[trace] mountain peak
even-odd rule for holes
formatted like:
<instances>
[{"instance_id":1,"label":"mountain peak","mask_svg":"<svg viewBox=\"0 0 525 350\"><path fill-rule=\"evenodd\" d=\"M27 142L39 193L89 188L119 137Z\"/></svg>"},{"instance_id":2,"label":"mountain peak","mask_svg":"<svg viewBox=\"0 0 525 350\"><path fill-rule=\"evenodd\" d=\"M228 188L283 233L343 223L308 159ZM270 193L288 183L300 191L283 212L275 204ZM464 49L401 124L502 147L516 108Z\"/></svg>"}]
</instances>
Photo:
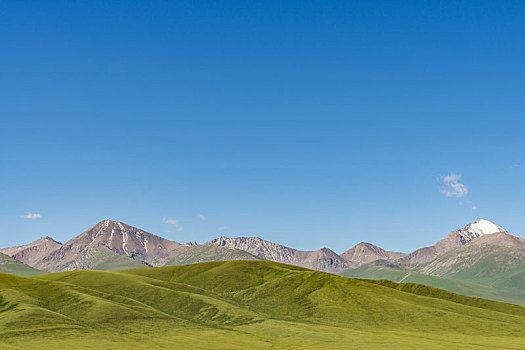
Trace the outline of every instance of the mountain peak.
<instances>
[{"instance_id":1,"label":"mountain peak","mask_svg":"<svg viewBox=\"0 0 525 350\"><path fill-rule=\"evenodd\" d=\"M25 264L32 266L37 262L60 248L63 245L49 236L45 236L40 238L39 239L28 244L6 248L0 249L0 253L5 254Z\"/></svg>"},{"instance_id":2,"label":"mountain peak","mask_svg":"<svg viewBox=\"0 0 525 350\"><path fill-rule=\"evenodd\" d=\"M362 242L357 244L353 247L340 255L348 261L354 263L358 266L380 259L389 260L393 260L401 258L407 254L397 252L387 251L379 247L367 242Z\"/></svg>"},{"instance_id":3,"label":"mountain peak","mask_svg":"<svg viewBox=\"0 0 525 350\"><path fill-rule=\"evenodd\" d=\"M498 233L508 233L503 228L488 220L482 219L477 219L476 221L457 231L464 238L466 242L469 242L484 235Z\"/></svg>"},{"instance_id":4,"label":"mountain peak","mask_svg":"<svg viewBox=\"0 0 525 350\"><path fill-rule=\"evenodd\" d=\"M49 271L76 269L86 266L85 262L89 263L92 256L96 254L115 254L128 257L143 262L147 262L156 260L169 258L172 253L181 246L179 243L171 241L147 232L143 230L123 223L119 221L104 220L65 243L58 249L39 261L35 267Z\"/></svg>"},{"instance_id":5,"label":"mountain peak","mask_svg":"<svg viewBox=\"0 0 525 350\"><path fill-rule=\"evenodd\" d=\"M62 244L51 237L49 236L45 236L32 243L42 243L49 242L58 244Z\"/></svg>"}]
</instances>

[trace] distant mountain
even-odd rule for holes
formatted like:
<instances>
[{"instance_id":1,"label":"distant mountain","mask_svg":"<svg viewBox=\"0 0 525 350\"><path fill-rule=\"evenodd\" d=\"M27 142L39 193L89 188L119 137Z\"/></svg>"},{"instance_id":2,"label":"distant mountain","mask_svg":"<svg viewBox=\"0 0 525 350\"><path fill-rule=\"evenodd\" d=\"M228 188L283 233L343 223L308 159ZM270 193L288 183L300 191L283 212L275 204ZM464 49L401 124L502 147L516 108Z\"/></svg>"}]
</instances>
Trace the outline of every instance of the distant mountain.
<instances>
[{"instance_id":1,"label":"distant mountain","mask_svg":"<svg viewBox=\"0 0 525 350\"><path fill-rule=\"evenodd\" d=\"M428 262L434 259L439 255L460 247L482 236L497 233L507 233L503 228L487 220L479 219L474 222L457 231L453 231L434 245L433 246L421 248L397 260L401 264L410 265L414 265Z\"/></svg>"},{"instance_id":2,"label":"distant mountain","mask_svg":"<svg viewBox=\"0 0 525 350\"><path fill-rule=\"evenodd\" d=\"M506 272L520 266L525 266L525 239L511 235L505 232L500 232L480 237L463 246L440 255L429 263L418 266L415 270L424 274L445 277L450 277L476 280L481 278L485 278L498 273ZM523 285L525 291L525 279Z\"/></svg>"},{"instance_id":3,"label":"distant mountain","mask_svg":"<svg viewBox=\"0 0 525 350\"><path fill-rule=\"evenodd\" d=\"M525 306L525 289L508 288L507 286L492 285L488 283L473 282L469 280L463 280L450 277L442 277L423 274L413 270L397 265L385 260L379 260L365 264L355 269L351 269L344 271L341 275L347 277L380 280L389 280L394 282L411 283L417 283L439 288L460 294L511 303ZM494 279L499 281L503 284L510 281L511 283L518 281L522 284L525 279L525 268L521 268L521 276L517 268L514 274L497 274L493 275Z\"/></svg>"},{"instance_id":4,"label":"distant mountain","mask_svg":"<svg viewBox=\"0 0 525 350\"><path fill-rule=\"evenodd\" d=\"M104 220L64 244L57 250L46 256L40 261L31 266L51 272L78 269L88 269L97 264L93 258L97 256L107 262L103 264L114 264L134 267L139 266L144 266L150 261L159 261L170 258L179 249L184 246L176 242L170 241L137 228L116 221ZM127 257L126 264L121 257ZM120 262L113 262L116 258Z\"/></svg>"},{"instance_id":5,"label":"distant mountain","mask_svg":"<svg viewBox=\"0 0 525 350\"><path fill-rule=\"evenodd\" d=\"M220 237L204 244L188 243L182 245L118 221L104 220L64 244L58 242L49 237L44 237L30 244L2 249L0 251L19 262L36 269L52 272L59 271L88 269L107 270L119 270L147 266L160 266L186 264L213 261L238 260L267 260L299 266L321 271L336 273L366 265L375 261L383 261L400 269L424 275L446 278L459 278L468 279L458 272L475 271L481 266L492 266L489 271L509 274L521 265L509 261L523 261L522 247L520 239L507 233L503 228L486 220L479 219L475 222L449 234L433 246L419 249L409 254L388 251L369 243L360 243L340 255L327 248L323 248L315 251L302 251L267 241L257 237L242 237L236 238ZM508 283L515 283L515 277L507 277ZM499 261L496 256L504 260Z\"/></svg>"},{"instance_id":6,"label":"distant mountain","mask_svg":"<svg viewBox=\"0 0 525 350\"><path fill-rule=\"evenodd\" d=\"M407 255L406 253L387 251L379 247L369 243L362 242L340 255L343 258L347 261L353 263L358 266L378 260L382 259L387 260L391 260L393 261L401 258Z\"/></svg>"},{"instance_id":7,"label":"distant mountain","mask_svg":"<svg viewBox=\"0 0 525 350\"><path fill-rule=\"evenodd\" d=\"M12 263L21 264L25 262L37 271L42 270L50 272L91 269L96 270L120 270L140 267L174 265L213 261L238 260L260 260L260 258L242 250L209 244L198 245L194 242L182 245L120 222L108 220L104 220L64 244L59 243L49 237L44 237L30 244L2 249Z\"/></svg>"},{"instance_id":8,"label":"distant mountain","mask_svg":"<svg viewBox=\"0 0 525 350\"><path fill-rule=\"evenodd\" d=\"M45 272L33 268L16 260L9 256L0 253L0 273L16 274L17 275L26 277L40 275L45 273Z\"/></svg>"},{"instance_id":9,"label":"distant mountain","mask_svg":"<svg viewBox=\"0 0 525 350\"><path fill-rule=\"evenodd\" d=\"M208 243L224 247L240 249L260 258L266 260L289 264L308 268L321 271L336 273L352 267L356 267L357 265L344 259L328 248L324 248L314 251L302 251L291 248L267 241L257 237L241 237L237 238L219 237Z\"/></svg>"},{"instance_id":10,"label":"distant mountain","mask_svg":"<svg viewBox=\"0 0 525 350\"><path fill-rule=\"evenodd\" d=\"M409 255L396 260L380 260L363 265L358 268L345 271L341 274L348 277L379 279L387 279L397 282L411 282L425 284L468 295L525 305L525 239L510 234L499 226L485 220L478 220L464 228L453 232L448 235L434 246L417 250ZM431 261L424 261L432 257Z\"/></svg>"},{"instance_id":11,"label":"distant mountain","mask_svg":"<svg viewBox=\"0 0 525 350\"><path fill-rule=\"evenodd\" d=\"M33 242L25 245L13 247L8 248L0 249L0 253L5 254L25 264L32 266L39 264L44 258L50 255L57 250L63 245L50 237L43 237Z\"/></svg>"}]
</instances>

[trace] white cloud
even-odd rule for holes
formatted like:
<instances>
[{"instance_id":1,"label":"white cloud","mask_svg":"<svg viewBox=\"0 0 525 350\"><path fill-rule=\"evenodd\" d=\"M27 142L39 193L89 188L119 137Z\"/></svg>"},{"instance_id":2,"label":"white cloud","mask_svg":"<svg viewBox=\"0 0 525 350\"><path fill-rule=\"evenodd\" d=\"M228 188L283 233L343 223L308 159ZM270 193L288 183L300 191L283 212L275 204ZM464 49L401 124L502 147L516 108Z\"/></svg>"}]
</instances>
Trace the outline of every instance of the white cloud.
<instances>
[{"instance_id":1,"label":"white cloud","mask_svg":"<svg viewBox=\"0 0 525 350\"><path fill-rule=\"evenodd\" d=\"M521 168L523 167L523 164L521 163L514 163L516 164L512 164L511 167L512 169Z\"/></svg>"},{"instance_id":2,"label":"white cloud","mask_svg":"<svg viewBox=\"0 0 525 350\"><path fill-rule=\"evenodd\" d=\"M37 213L28 213L28 214L20 216L21 218L28 219L38 219L42 218L42 215Z\"/></svg>"},{"instance_id":3,"label":"white cloud","mask_svg":"<svg viewBox=\"0 0 525 350\"><path fill-rule=\"evenodd\" d=\"M441 182L447 187L440 190L446 197L455 197L460 198L466 196L468 193L468 188L463 184L459 182L461 176L456 174L449 174L441 177Z\"/></svg>"},{"instance_id":4,"label":"white cloud","mask_svg":"<svg viewBox=\"0 0 525 350\"><path fill-rule=\"evenodd\" d=\"M183 231L183 227L177 220L173 219L168 219L165 217L163 217L162 222L163 223L172 226L176 228L180 231Z\"/></svg>"},{"instance_id":5,"label":"white cloud","mask_svg":"<svg viewBox=\"0 0 525 350\"><path fill-rule=\"evenodd\" d=\"M200 213L196 216L202 220L205 220L205 218L204 214Z\"/></svg>"},{"instance_id":6,"label":"white cloud","mask_svg":"<svg viewBox=\"0 0 525 350\"><path fill-rule=\"evenodd\" d=\"M228 226L220 226L218 229L218 231L222 231L228 228Z\"/></svg>"}]
</instances>

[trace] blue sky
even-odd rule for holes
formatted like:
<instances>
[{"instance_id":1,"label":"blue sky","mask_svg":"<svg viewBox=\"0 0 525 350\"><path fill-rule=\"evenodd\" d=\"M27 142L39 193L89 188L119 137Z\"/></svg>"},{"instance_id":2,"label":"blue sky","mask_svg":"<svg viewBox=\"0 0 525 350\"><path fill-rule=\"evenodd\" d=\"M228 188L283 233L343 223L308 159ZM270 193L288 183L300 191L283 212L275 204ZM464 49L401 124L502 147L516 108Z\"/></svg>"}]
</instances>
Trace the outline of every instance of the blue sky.
<instances>
[{"instance_id":1,"label":"blue sky","mask_svg":"<svg viewBox=\"0 0 525 350\"><path fill-rule=\"evenodd\" d=\"M404 1L302 1L248 3L235 1L185 2L163 1L8 1L0 3L0 247L25 243L47 234L64 242L105 218L122 221L176 241L206 241L220 235L252 235L301 249L330 248L340 253L361 241L368 241L388 249L406 251L434 243L447 233L480 217L486 218L523 237L525 230L525 95L525 5L520 1Z\"/></svg>"}]
</instances>

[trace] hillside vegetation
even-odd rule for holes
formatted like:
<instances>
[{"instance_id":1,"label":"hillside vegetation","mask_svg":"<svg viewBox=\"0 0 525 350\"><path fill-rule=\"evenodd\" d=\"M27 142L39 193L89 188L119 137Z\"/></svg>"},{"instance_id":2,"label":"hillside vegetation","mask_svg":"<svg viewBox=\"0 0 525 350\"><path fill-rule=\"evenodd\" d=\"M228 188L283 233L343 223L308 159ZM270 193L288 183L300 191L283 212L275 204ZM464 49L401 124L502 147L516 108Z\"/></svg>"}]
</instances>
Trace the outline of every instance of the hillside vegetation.
<instances>
[{"instance_id":1,"label":"hillside vegetation","mask_svg":"<svg viewBox=\"0 0 525 350\"><path fill-rule=\"evenodd\" d=\"M165 265L167 266L191 264L203 262L216 261L243 260L261 260L261 259L245 251L239 249L223 247L211 244L204 244L200 245L196 245L188 247L189 248L173 258L169 259Z\"/></svg>"},{"instance_id":2,"label":"hillside vegetation","mask_svg":"<svg viewBox=\"0 0 525 350\"><path fill-rule=\"evenodd\" d=\"M0 348L14 349L83 348L123 348L130 345L135 349L147 348L216 349L346 349L350 348L369 349L451 349L515 349L524 348L525 307L462 296L422 285L352 279L268 261L229 261L154 268L142 268L117 272L95 271L71 271L27 278L0 273Z\"/></svg>"},{"instance_id":3,"label":"hillside vegetation","mask_svg":"<svg viewBox=\"0 0 525 350\"><path fill-rule=\"evenodd\" d=\"M366 264L354 269L346 271L340 274L347 277L377 279L385 279L397 282L411 282L424 284L448 290L457 293L517 304L525 306L525 259L524 240L514 236L503 234L495 234L475 240L471 243L460 248L440 255L433 260L427 263L409 267L381 260ZM490 239L494 240L499 239L498 244L480 244Z\"/></svg>"},{"instance_id":4,"label":"hillside vegetation","mask_svg":"<svg viewBox=\"0 0 525 350\"><path fill-rule=\"evenodd\" d=\"M28 277L29 276L34 276L46 273L45 272L35 269L27 265L15 260L8 256L0 253L0 273L5 273Z\"/></svg>"}]
</instances>

